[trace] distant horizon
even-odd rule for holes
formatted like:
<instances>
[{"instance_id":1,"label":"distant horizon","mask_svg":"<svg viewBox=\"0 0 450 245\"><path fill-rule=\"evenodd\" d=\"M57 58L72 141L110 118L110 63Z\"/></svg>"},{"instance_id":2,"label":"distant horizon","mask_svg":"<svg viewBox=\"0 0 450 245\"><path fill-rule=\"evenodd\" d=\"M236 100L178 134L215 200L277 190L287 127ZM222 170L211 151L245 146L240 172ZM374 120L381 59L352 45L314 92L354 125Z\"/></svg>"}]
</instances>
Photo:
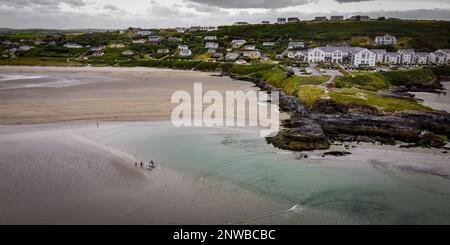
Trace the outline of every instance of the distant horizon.
<instances>
[{"instance_id":1,"label":"distant horizon","mask_svg":"<svg viewBox=\"0 0 450 245\"><path fill-rule=\"evenodd\" d=\"M309 20L317 16L345 15L368 15L374 18L378 17L425 20L450 20L450 1L446 0L340 0L279 0L275 1L263 0L231 0L227 1L213 0L167 0L163 1L155 0L100 0L96 1L88 0L31 0L27 1L15 0L2 0L0 4L0 22L5 28L18 29L52 29L59 30L82 29L124 29L130 26L140 26L144 28L157 28L184 27L196 25L207 26L218 26L227 25L240 21L252 23L258 23L264 20L275 21L277 17L299 17L303 20Z\"/></svg>"},{"instance_id":2,"label":"distant horizon","mask_svg":"<svg viewBox=\"0 0 450 245\"><path fill-rule=\"evenodd\" d=\"M114 31L125 30L129 28L154 29L170 29L180 27L188 28L194 26L212 26L216 27L227 26L231 26L238 22L246 22L250 25L262 24L262 21L270 21L269 25L270 24L277 24L277 19L263 19L258 22L251 22L236 20L236 21L219 25L205 25L195 24L184 26L178 26L156 27L135 26L119 27L115 28L115 27L106 28L98 27L86 27L64 28L54 28L36 27L32 27L16 28L10 27L0 26L0 30L19 30L17 31L26 30L45 30L60 31L83 30L95 30ZM352 16L358 16L356 15L365 16L369 16L372 21L377 19L381 17L385 17L386 20L391 19L397 19L405 21L450 21L450 17L447 19L412 19L404 18L381 16L371 16L363 13L347 14L335 14L321 14L323 15L318 14L317 17L328 17L328 21L331 16L343 16L345 21ZM291 18L298 17L300 20L300 22L305 21L314 21L314 17L307 19L303 19L298 16L288 15L290 16L280 16L276 18Z\"/></svg>"}]
</instances>

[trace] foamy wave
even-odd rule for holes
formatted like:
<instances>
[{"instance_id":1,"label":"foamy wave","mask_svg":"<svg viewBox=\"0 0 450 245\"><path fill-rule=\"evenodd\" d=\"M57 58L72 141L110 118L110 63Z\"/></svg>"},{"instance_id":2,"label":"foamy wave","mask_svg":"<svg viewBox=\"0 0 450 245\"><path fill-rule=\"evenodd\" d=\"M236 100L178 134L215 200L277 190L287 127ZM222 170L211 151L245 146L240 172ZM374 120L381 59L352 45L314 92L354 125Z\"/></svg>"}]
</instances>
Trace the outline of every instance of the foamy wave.
<instances>
[{"instance_id":1,"label":"foamy wave","mask_svg":"<svg viewBox=\"0 0 450 245\"><path fill-rule=\"evenodd\" d=\"M45 76L33 75L0 75L0 81L6 81L21 80L38 79L45 78Z\"/></svg>"},{"instance_id":2,"label":"foamy wave","mask_svg":"<svg viewBox=\"0 0 450 245\"><path fill-rule=\"evenodd\" d=\"M75 86L85 84L87 83L76 79L61 79L59 80L50 82L34 83L30 83L8 87L8 86L1 88L0 89L9 89L38 88L61 88Z\"/></svg>"}]
</instances>

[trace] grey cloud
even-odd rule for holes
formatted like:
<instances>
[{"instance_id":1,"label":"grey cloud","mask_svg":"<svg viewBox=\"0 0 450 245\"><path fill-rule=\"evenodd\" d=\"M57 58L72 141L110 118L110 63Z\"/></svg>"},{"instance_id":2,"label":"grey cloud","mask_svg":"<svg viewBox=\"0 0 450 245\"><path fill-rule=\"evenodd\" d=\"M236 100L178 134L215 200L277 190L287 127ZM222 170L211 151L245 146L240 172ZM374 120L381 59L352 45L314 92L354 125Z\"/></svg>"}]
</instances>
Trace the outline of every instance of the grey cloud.
<instances>
[{"instance_id":1,"label":"grey cloud","mask_svg":"<svg viewBox=\"0 0 450 245\"><path fill-rule=\"evenodd\" d=\"M112 11L116 11L120 10L119 8L111 4L110 4L103 6L103 9Z\"/></svg>"},{"instance_id":2,"label":"grey cloud","mask_svg":"<svg viewBox=\"0 0 450 245\"><path fill-rule=\"evenodd\" d=\"M295 6L306 4L315 1L313 0L188 0L186 1L202 4L223 8L237 8L235 9L252 8L273 9L286 7Z\"/></svg>"},{"instance_id":3,"label":"grey cloud","mask_svg":"<svg viewBox=\"0 0 450 245\"><path fill-rule=\"evenodd\" d=\"M82 0L1 0L0 5L17 8L34 7L42 7L40 6L47 7L56 8L62 3L66 4L72 7L81 7L86 5L86 3Z\"/></svg>"}]
</instances>

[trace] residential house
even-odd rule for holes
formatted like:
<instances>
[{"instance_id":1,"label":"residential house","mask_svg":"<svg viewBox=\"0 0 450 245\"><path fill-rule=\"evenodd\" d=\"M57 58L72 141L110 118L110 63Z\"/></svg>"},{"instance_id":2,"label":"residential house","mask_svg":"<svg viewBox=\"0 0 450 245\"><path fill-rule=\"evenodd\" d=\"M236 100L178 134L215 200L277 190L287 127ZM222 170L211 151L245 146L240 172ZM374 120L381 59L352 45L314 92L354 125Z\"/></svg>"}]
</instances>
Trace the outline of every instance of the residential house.
<instances>
[{"instance_id":1,"label":"residential house","mask_svg":"<svg viewBox=\"0 0 450 245\"><path fill-rule=\"evenodd\" d=\"M137 40L132 40L132 43L135 44L144 44L148 41L145 39L139 39Z\"/></svg>"},{"instance_id":2,"label":"residential house","mask_svg":"<svg viewBox=\"0 0 450 245\"><path fill-rule=\"evenodd\" d=\"M385 63L390 64L397 65L395 64L400 64L401 60L401 54L397 52L387 52L385 55Z\"/></svg>"},{"instance_id":3,"label":"residential house","mask_svg":"<svg viewBox=\"0 0 450 245\"><path fill-rule=\"evenodd\" d=\"M275 42L263 42L263 46L274 46L275 44Z\"/></svg>"},{"instance_id":4,"label":"residential house","mask_svg":"<svg viewBox=\"0 0 450 245\"><path fill-rule=\"evenodd\" d=\"M397 40L395 36L392 36L388 34L387 34L383 36L377 36L375 39L375 43L378 45L393 45L397 43Z\"/></svg>"},{"instance_id":5,"label":"residential house","mask_svg":"<svg viewBox=\"0 0 450 245\"><path fill-rule=\"evenodd\" d=\"M270 24L270 21L262 21L261 24Z\"/></svg>"},{"instance_id":6,"label":"residential house","mask_svg":"<svg viewBox=\"0 0 450 245\"><path fill-rule=\"evenodd\" d=\"M238 26L249 25L249 23L247 22L235 22L234 25Z\"/></svg>"},{"instance_id":7,"label":"residential house","mask_svg":"<svg viewBox=\"0 0 450 245\"><path fill-rule=\"evenodd\" d=\"M134 55L134 52L130 50L127 50L122 52L122 56L130 56Z\"/></svg>"},{"instance_id":8,"label":"residential house","mask_svg":"<svg viewBox=\"0 0 450 245\"><path fill-rule=\"evenodd\" d=\"M250 45L246 45L242 48L245 50L255 50L256 48L257 47L253 44L248 44Z\"/></svg>"},{"instance_id":9,"label":"residential house","mask_svg":"<svg viewBox=\"0 0 450 245\"><path fill-rule=\"evenodd\" d=\"M246 51L242 51L242 56L245 57L253 59L257 59L261 58L261 52L259 51L253 50L250 50Z\"/></svg>"},{"instance_id":10,"label":"residential house","mask_svg":"<svg viewBox=\"0 0 450 245\"><path fill-rule=\"evenodd\" d=\"M232 40L231 44L233 48L238 48L245 44L246 42L246 40L239 39L241 40Z\"/></svg>"},{"instance_id":11,"label":"residential house","mask_svg":"<svg viewBox=\"0 0 450 245\"><path fill-rule=\"evenodd\" d=\"M318 21L327 21L327 17L323 16L318 16L320 17L315 17L315 19L313 20Z\"/></svg>"},{"instance_id":12,"label":"residential house","mask_svg":"<svg viewBox=\"0 0 450 245\"><path fill-rule=\"evenodd\" d=\"M177 27L175 28L176 32L181 33L185 33L185 32L187 28L183 27Z\"/></svg>"},{"instance_id":13,"label":"residential house","mask_svg":"<svg viewBox=\"0 0 450 245\"><path fill-rule=\"evenodd\" d=\"M165 48L163 49L157 49L157 53L160 54L166 54L170 52L170 50Z\"/></svg>"},{"instance_id":14,"label":"residential house","mask_svg":"<svg viewBox=\"0 0 450 245\"><path fill-rule=\"evenodd\" d=\"M148 39L149 42L152 43L157 43L161 42L161 37L157 36L149 36Z\"/></svg>"},{"instance_id":15,"label":"residential house","mask_svg":"<svg viewBox=\"0 0 450 245\"><path fill-rule=\"evenodd\" d=\"M168 37L167 41L172 42L181 42L184 40L180 37L176 37L173 36L169 37Z\"/></svg>"},{"instance_id":16,"label":"residential house","mask_svg":"<svg viewBox=\"0 0 450 245\"><path fill-rule=\"evenodd\" d=\"M28 51L32 49L33 49L33 47L25 45L21 46L18 48L20 51Z\"/></svg>"},{"instance_id":17,"label":"residential house","mask_svg":"<svg viewBox=\"0 0 450 245\"><path fill-rule=\"evenodd\" d=\"M288 18L287 19L287 23L296 23L300 22L300 19L297 17L290 17Z\"/></svg>"},{"instance_id":18,"label":"residential house","mask_svg":"<svg viewBox=\"0 0 450 245\"><path fill-rule=\"evenodd\" d=\"M94 52L92 55L92 56L97 57L103 57L105 53L103 52Z\"/></svg>"},{"instance_id":19,"label":"residential house","mask_svg":"<svg viewBox=\"0 0 450 245\"><path fill-rule=\"evenodd\" d=\"M238 60L234 63L240 65L249 65L249 63L247 61L243 60Z\"/></svg>"},{"instance_id":20,"label":"residential house","mask_svg":"<svg viewBox=\"0 0 450 245\"><path fill-rule=\"evenodd\" d=\"M205 36L204 39L206 41L216 41L217 40L217 36Z\"/></svg>"},{"instance_id":21,"label":"residential house","mask_svg":"<svg viewBox=\"0 0 450 245\"><path fill-rule=\"evenodd\" d=\"M178 45L177 49L178 47L178 50L189 50L189 49L188 45Z\"/></svg>"},{"instance_id":22,"label":"residential house","mask_svg":"<svg viewBox=\"0 0 450 245\"><path fill-rule=\"evenodd\" d=\"M376 63L379 64L385 63L385 56L387 52L385 49L372 49L371 51L375 53L376 55Z\"/></svg>"},{"instance_id":23,"label":"residential house","mask_svg":"<svg viewBox=\"0 0 450 245\"><path fill-rule=\"evenodd\" d=\"M216 53L216 49L215 48L212 48L208 49L207 53L212 53L210 54Z\"/></svg>"},{"instance_id":24,"label":"residential house","mask_svg":"<svg viewBox=\"0 0 450 245\"><path fill-rule=\"evenodd\" d=\"M223 58L223 54L221 53L214 53L210 56L213 58L218 59L222 59Z\"/></svg>"},{"instance_id":25,"label":"residential house","mask_svg":"<svg viewBox=\"0 0 450 245\"><path fill-rule=\"evenodd\" d=\"M415 52L414 55L414 62L412 63L420 65L425 65L429 63L429 53L425 52Z\"/></svg>"},{"instance_id":26,"label":"residential house","mask_svg":"<svg viewBox=\"0 0 450 245\"><path fill-rule=\"evenodd\" d=\"M359 15L355 16L351 16L349 19L349 20L356 21L365 21L370 20L370 17L368 16L364 16Z\"/></svg>"},{"instance_id":27,"label":"residential house","mask_svg":"<svg viewBox=\"0 0 450 245\"><path fill-rule=\"evenodd\" d=\"M214 26L201 26L200 29L200 31L208 31L208 32L217 30L218 28Z\"/></svg>"},{"instance_id":28,"label":"residential house","mask_svg":"<svg viewBox=\"0 0 450 245\"><path fill-rule=\"evenodd\" d=\"M344 20L344 16L331 16L330 19L332 21L343 21Z\"/></svg>"},{"instance_id":29,"label":"residential house","mask_svg":"<svg viewBox=\"0 0 450 245\"><path fill-rule=\"evenodd\" d=\"M366 66L375 66L376 64L376 54L373 52L365 48L352 48L350 52L352 52L353 53L352 58L352 65L356 67L363 65Z\"/></svg>"},{"instance_id":30,"label":"residential house","mask_svg":"<svg viewBox=\"0 0 450 245\"><path fill-rule=\"evenodd\" d=\"M201 26L191 26L189 29L190 32L197 32L201 30Z\"/></svg>"},{"instance_id":31,"label":"residential house","mask_svg":"<svg viewBox=\"0 0 450 245\"><path fill-rule=\"evenodd\" d=\"M440 49L436 51L431 53L430 54L430 62L436 64L441 65L450 63L450 49Z\"/></svg>"},{"instance_id":32,"label":"residential house","mask_svg":"<svg viewBox=\"0 0 450 245\"><path fill-rule=\"evenodd\" d=\"M103 50L106 49L106 46L102 45L100 46L93 47L89 50L91 51L98 52Z\"/></svg>"},{"instance_id":33,"label":"residential house","mask_svg":"<svg viewBox=\"0 0 450 245\"><path fill-rule=\"evenodd\" d=\"M277 24L286 24L287 21L286 18L278 18L277 20Z\"/></svg>"},{"instance_id":34,"label":"residential house","mask_svg":"<svg viewBox=\"0 0 450 245\"><path fill-rule=\"evenodd\" d=\"M412 49L399 49L398 52L401 56L401 58L400 63L404 65L409 65L413 64L414 60L414 50Z\"/></svg>"},{"instance_id":35,"label":"residential house","mask_svg":"<svg viewBox=\"0 0 450 245\"><path fill-rule=\"evenodd\" d=\"M181 50L180 51L180 56L190 56L192 55L192 51L189 49L185 50L187 49L183 49Z\"/></svg>"},{"instance_id":36,"label":"residential house","mask_svg":"<svg viewBox=\"0 0 450 245\"><path fill-rule=\"evenodd\" d=\"M214 42L206 42L205 47L205 48L210 49L217 49L219 46L219 44Z\"/></svg>"},{"instance_id":37,"label":"residential house","mask_svg":"<svg viewBox=\"0 0 450 245\"><path fill-rule=\"evenodd\" d=\"M138 31L134 34L137 36L149 36L153 35L153 31L145 30L140 30L142 31Z\"/></svg>"},{"instance_id":38,"label":"residential house","mask_svg":"<svg viewBox=\"0 0 450 245\"><path fill-rule=\"evenodd\" d=\"M288 49L294 49L303 48L305 47L305 43L304 42L292 41L293 42L289 42L288 45Z\"/></svg>"},{"instance_id":39,"label":"residential house","mask_svg":"<svg viewBox=\"0 0 450 245\"><path fill-rule=\"evenodd\" d=\"M362 21L366 21L370 20L370 16L360 16L359 20Z\"/></svg>"},{"instance_id":40,"label":"residential house","mask_svg":"<svg viewBox=\"0 0 450 245\"><path fill-rule=\"evenodd\" d=\"M239 56L240 55L236 52L228 52L225 57L226 60L234 60L238 58Z\"/></svg>"},{"instance_id":41,"label":"residential house","mask_svg":"<svg viewBox=\"0 0 450 245\"><path fill-rule=\"evenodd\" d=\"M68 48L74 49L78 49L83 48L83 46L75 43L68 43L64 45L63 46L63 47Z\"/></svg>"},{"instance_id":42,"label":"residential house","mask_svg":"<svg viewBox=\"0 0 450 245\"><path fill-rule=\"evenodd\" d=\"M112 44L111 43L110 48L123 48L126 46L124 44L120 43L114 43L116 44Z\"/></svg>"},{"instance_id":43,"label":"residential house","mask_svg":"<svg viewBox=\"0 0 450 245\"><path fill-rule=\"evenodd\" d=\"M308 51L306 50L299 50L297 51L289 51L287 55L289 57L287 58L293 59L297 59L303 61L305 61L307 59L308 55Z\"/></svg>"},{"instance_id":44,"label":"residential house","mask_svg":"<svg viewBox=\"0 0 450 245\"><path fill-rule=\"evenodd\" d=\"M339 47L328 46L324 47L318 47L308 50L307 61L313 63L321 62L336 63L346 63L356 67L362 65L375 66L376 62L376 53L364 48L354 47Z\"/></svg>"},{"instance_id":45,"label":"residential house","mask_svg":"<svg viewBox=\"0 0 450 245\"><path fill-rule=\"evenodd\" d=\"M13 43L9 40L3 40L2 43L4 45L10 45Z\"/></svg>"}]
</instances>

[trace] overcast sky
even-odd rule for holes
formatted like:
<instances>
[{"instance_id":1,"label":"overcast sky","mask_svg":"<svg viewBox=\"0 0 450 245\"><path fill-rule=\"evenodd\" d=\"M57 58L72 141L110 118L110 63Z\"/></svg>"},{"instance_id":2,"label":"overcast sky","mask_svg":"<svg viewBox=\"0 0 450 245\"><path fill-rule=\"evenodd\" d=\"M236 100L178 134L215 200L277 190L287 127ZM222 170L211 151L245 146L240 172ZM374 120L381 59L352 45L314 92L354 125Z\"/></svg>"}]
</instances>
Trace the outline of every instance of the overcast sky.
<instances>
[{"instance_id":1,"label":"overcast sky","mask_svg":"<svg viewBox=\"0 0 450 245\"><path fill-rule=\"evenodd\" d=\"M298 16L302 19L310 19L317 15L330 15L341 14L346 16L360 13L376 17L381 16L414 19L431 19L450 20L450 0L94 0L0 0L0 27L9 28L46 28L63 29L86 28L100 28L119 29L131 26L151 28L199 25L218 25L231 24L237 21L246 21L258 24L261 20L268 20L273 21L278 17Z\"/></svg>"}]
</instances>

